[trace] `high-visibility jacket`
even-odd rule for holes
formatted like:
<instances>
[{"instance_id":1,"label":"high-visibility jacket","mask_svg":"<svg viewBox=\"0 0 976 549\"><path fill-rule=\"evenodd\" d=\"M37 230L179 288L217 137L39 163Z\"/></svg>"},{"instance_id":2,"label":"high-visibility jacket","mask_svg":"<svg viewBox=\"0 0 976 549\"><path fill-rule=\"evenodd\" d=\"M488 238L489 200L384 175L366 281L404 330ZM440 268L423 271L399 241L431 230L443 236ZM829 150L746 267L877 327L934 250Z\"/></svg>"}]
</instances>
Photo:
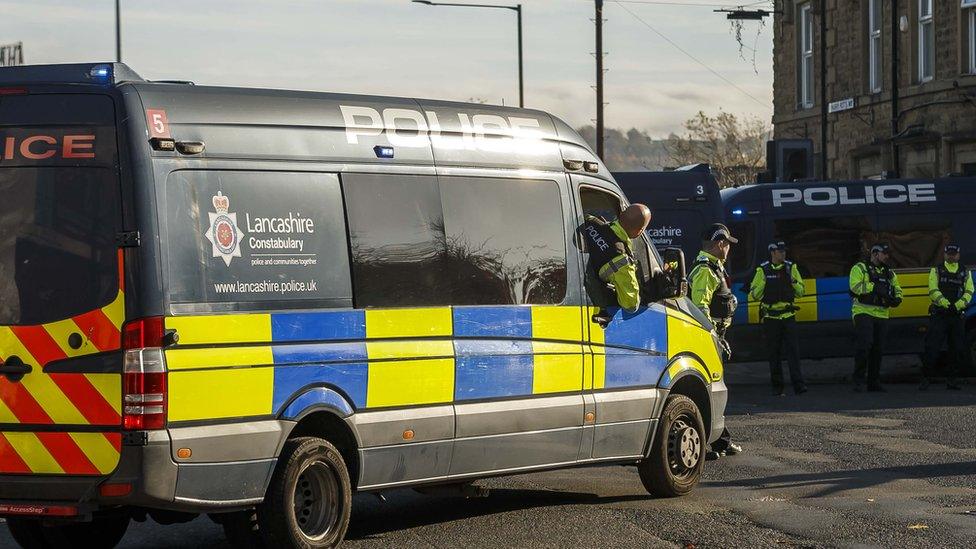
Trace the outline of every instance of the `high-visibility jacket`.
<instances>
[{"instance_id":1,"label":"high-visibility jacket","mask_svg":"<svg viewBox=\"0 0 976 549\"><path fill-rule=\"evenodd\" d=\"M611 285L618 305L629 312L635 312L640 306L640 285L638 280L635 256L632 249L630 238L617 220L608 224L601 218L589 216L580 230L590 256L587 267L589 279L595 275L602 283ZM596 305L601 306L608 305L594 298L591 289L592 283L587 286Z\"/></svg>"},{"instance_id":2,"label":"high-visibility jacket","mask_svg":"<svg viewBox=\"0 0 976 549\"><path fill-rule=\"evenodd\" d=\"M974 295L974 284L969 272L958 263L945 263L930 270L928 284L930 298L935 306L942 308L953 307L960 311L966 308Z\"/></svg>"},{"instance_id":3,"label":"high-visibility jacket","mask_svg":"<svg viewBox=\"0 0 976 549\"><path fill-rule=\"evenodd\" d=\"M713 255L703 251L698 255L689 276L689 280L692 302L714 321L730 322L737 305L737 300L730 287L728 277L725 271L724 262Z\"/></svg>"},{"instance_id":4,"label":"high-visibility jacket","mask_svg":"<svg viewBox=\"0 0 976 549\"><path fill-rule=\"evenodd\" d=\"M849 286L852 297L852 316L865 314L878 318L886 319L890 318L889 309L901 302L904 295L897 276L887 265L876 266L869 262L859 262L852 267L849 277ZM887 303L882 303L882 292Z\"/></svg>"},{"instance_id":5,"label":"high-visibility jacket","mask_svg":"<svg viewBox=\"0 0 976 549\"><path fill-rule=\"evenodd\" d=\"M804 295L805 287L796 265L791 262L787 261L778 265L767 261L758 267L750 285L750 299L760 302L762 318L781 319L790 318L794 316L793 302Z\"/></svg>"}]
</instances>

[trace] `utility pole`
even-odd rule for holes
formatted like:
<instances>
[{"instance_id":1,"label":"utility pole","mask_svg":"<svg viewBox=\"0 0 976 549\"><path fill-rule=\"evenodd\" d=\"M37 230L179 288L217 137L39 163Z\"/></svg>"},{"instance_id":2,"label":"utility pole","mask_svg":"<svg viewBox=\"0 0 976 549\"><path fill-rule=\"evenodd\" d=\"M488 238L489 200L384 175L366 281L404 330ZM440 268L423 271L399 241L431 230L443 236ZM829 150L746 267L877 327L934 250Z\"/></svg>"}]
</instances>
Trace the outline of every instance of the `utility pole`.
<instances>
[{"instance_id":1,"label":"utility pole","mask_svg":"<svg viewBox=\"0 0 976 549\"><path fill-rule=\"evenodd\" d=\"M596 134L597 156L602 160L604 156L604 74L603 63L604 59L603 48L603 0L595 0L595 34L596 50L595 54L596 60Z\"/></svg>"},{"instance_id":2,"label":"utility pole","mask_svg":"<svg viewBox=\"0 0 976 549\"><path fill-rule=\"evenodd\" d=\"M121 63L122 59L121 48L121 31L120 8L120 4L121 0L115 0L115 15L116 37L116 61Z\"/></svg>"},{"instance_id":3,"label":"utility pole","mask_svg":"<svg viewBox=\"0 0 976 549\"><path fill-rule=\"evenodd\" d=\"M518 38L518 71L519 93L519 107L524 109L524 91L523 68L523 41L522 18L522 4L518 4L516 7L517 16Z\"/></svg>"}]
</instances>

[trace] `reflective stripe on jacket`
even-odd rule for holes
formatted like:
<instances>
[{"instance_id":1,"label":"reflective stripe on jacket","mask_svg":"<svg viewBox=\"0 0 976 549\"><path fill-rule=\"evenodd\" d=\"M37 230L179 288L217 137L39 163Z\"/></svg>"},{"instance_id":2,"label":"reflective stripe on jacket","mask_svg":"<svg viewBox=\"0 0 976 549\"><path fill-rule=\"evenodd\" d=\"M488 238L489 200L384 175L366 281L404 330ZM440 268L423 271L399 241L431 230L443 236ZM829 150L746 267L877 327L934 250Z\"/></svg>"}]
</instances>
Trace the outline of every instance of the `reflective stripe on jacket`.
<instances>
[{"instance_id":1,"label":"reflective stripe on jacket","mask_svg":"<svg viewBox=\"0 0 976 549\"><path fill-rule=\"evenodd\" d=\"M764 266L774 270L782 270L786 264L790 265L790 273L792 289L794 293L794 299L802 297L805 293L804 283L795 263L788 262L778 265L770 263L765 263L757 269L750 286L750 299L757 302L761 302L760 306L763 313L763 318L784 319L795 316L795 311L791 309L792 302L778 302L770 304L762 303L765 296L766 280L766 271Z\"/></svg>"},{"instance_id":2,"label":"reflective stripe on jacket","mask_svg":"<svg viewBox=\"0 0 976 549\"><path fill-rule=\"evenodd\" d=\"M877 267L866 262L859 262L852 267L849 277L849 287L851 292L856 295L872 294L875 288L869 269L873 270L876 278L886 270L890 273L890 283L892 287L894 297L900 299L904 296L898 280L897 274L885 267ZM855 297L852 301L852 317L861 314L866 314L877 318L888 319L890 316L888 307L863 303Z\"/></svg>"}]
</instances>

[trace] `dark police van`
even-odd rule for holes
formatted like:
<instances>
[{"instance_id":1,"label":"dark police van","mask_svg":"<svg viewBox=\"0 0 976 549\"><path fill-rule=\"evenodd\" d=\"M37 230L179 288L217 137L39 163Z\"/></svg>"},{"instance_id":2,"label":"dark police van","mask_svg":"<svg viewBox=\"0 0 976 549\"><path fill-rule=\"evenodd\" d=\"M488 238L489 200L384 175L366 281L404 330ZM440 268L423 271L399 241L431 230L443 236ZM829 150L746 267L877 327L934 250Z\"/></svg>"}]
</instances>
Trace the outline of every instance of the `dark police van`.
<instances>
[{"instance_id":1,"label":"dark police van","mask_svg":"<svg viewBox=\"0 0 976 549\"><path fill-rule=\"evenodd\" d=\"M132 519L174 524L205 512L222 525L235 546L332 547L341 541L349 523L352 492L437 484L459 487L483 477L597 463L634 464L647 491L660 496L682 495L698 484L707 446L722 433L727 392L719 344L707 320L680 293L683 264L665 274L659 254L643 237L632 242L644 287L638 312L597 311L582 288L589 255L579 248L576 230L590 213L612 218L628 203L608 171L574 130L545 112L428 100L146 82L122 64L0 68L0 457L0 515L22 546L114 547Z\"/></svg>"},{"instance_id":2,"label":"dark police van","mask_svg":"<svg viewBox=\"0 0 976 549\"><path fill-rule=\"evenodd\" d=\"M723 213L719 187L707 164L698 164L671 171L655 172L614 172L613 176L631 202L648 204L654 216L646 231L652 243L661 251L669 247L680 247L686 258L696 258L701 246L701 234L710 224L721 221Z\"/></svg>"},{"instance_id":3,"label":"dark police van","mask_svg":"<svg viewBox=\"0 0 976 549\"><path fill-rule=\"evenodd\" d=\"M870 246L881 240L891 245L891 265L897 273L906 298L893 312L885 351L889 354L921 353L929 308L928 270L943 261L943 246L950 241L962 245L962 264L976 262L976 234L972 207L976 192L976 180L969 178L922 179L761 184L721 190L725 220L740 242L732 251L728 266L741 302L728 336L734 351L733 360L761 360L766 358L759 327L758 304L745 301L746 289L758 265L769 258L766 247L770 241L783 240L788 244L788 258L797 263L806 285L806 296L797 302L802 357L813 358L852 356L853 346L848 275L853 264L867 257ZM970 343L974 341L976 322L970 310L967 331Z\"/></svg>"}]
</instances>

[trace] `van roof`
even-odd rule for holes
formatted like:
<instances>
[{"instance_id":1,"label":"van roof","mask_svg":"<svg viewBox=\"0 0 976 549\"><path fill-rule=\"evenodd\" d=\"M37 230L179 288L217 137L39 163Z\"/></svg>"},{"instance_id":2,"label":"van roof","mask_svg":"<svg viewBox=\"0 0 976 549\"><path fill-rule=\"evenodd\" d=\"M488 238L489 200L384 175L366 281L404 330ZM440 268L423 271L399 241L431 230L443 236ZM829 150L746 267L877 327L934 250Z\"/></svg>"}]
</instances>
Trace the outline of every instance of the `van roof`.
<instances>
[{"instance_id":1,"label":"van roof","mask_svg":"<svg viewBox=\"0 0 976 549\"><path fill-rule=\"evenodd\" d=\"M147 81L122 63L40 65L0 68L0 85L67 84L135 89L146 110L164 110L175 139L206 142L205 158L283 159L352 162L378 162L376 147L392 147L395 151L387 163L423 164L564 171L564 159L597 163L598 171L588 174L611 180L610 173L579 134L563 121L541 110L425 99L273 89L223 87Z\"/></svg>"}]
</instances>

